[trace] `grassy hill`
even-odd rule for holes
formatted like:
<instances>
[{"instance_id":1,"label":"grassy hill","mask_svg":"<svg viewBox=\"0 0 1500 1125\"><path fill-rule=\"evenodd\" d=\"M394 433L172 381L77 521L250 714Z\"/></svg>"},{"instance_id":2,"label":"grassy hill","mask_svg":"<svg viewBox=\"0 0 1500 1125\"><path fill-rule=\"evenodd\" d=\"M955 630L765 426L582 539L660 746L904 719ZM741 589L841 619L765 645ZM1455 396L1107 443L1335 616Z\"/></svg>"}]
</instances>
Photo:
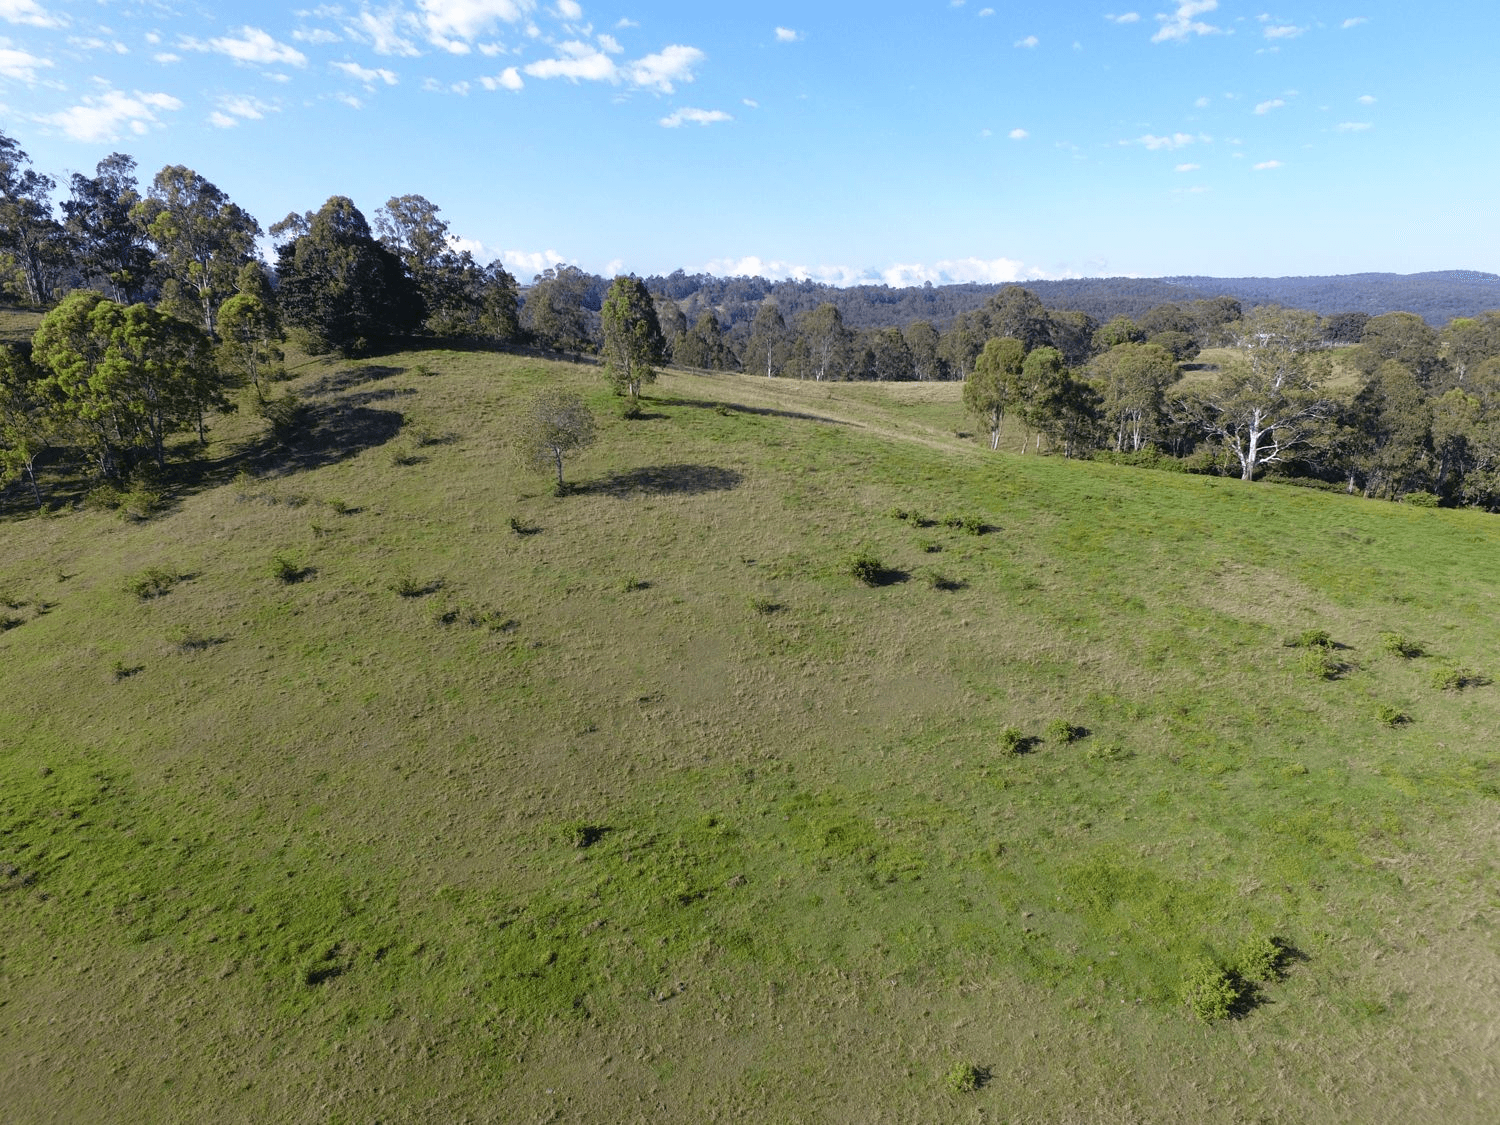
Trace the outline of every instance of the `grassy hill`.
<instances>
[{"instance_id":1,"label":"grassy hill","mask_svg":"<svg viewBox=\"0 0 1500 1125\"><path fill-rule=\"evenodd\" d=\"M1500 520L1476 512L1417 509L1240 482L986 452L967 439L956 386L828 385L666 374L637 421L620 420L596 368L482 354L423 352L298 368L313 427L284 451L246 411L218 423L199 484L145 522L85 509L0 523L0 1102L20 1121L907 1121L1487 1120L1495 1099L1500 831L1499 656ZM601 415L600 442L570 463L571 495L515 468L505 440L525 396L551 382L577 387ZM1230 1019L1195 1019L1182 990L1222 969L1241 991ZM870 586L848 573L859 552L878 563Z\"/></svg>"}]
</instances>

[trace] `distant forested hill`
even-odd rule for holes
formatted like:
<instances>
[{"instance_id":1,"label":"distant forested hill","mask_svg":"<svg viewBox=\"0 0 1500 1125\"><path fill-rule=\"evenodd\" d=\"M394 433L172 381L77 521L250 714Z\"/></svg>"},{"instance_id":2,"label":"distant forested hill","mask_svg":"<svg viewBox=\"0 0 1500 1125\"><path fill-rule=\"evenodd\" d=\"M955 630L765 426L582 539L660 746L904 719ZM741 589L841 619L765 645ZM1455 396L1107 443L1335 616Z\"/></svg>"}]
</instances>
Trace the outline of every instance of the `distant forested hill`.
<instances>
[{"instance_id":1,"label":"distant forested hill","mask_svg":"<svg viewBox=\"0 0 1500 1125\"><path fill-rule=\"evenodd\" d=\"M1269 278L1220 278L1189 276L1149 279L1122 277L1021 282L1049 308L1079 310L1103 323L1120 314L1137 319L1156 306L1231 295L1247 308L1260 304L1280 304L1328 315L1359 311L1373 316L1396 311L1414 312L1437 327L1456 316L1469 316L1500 307L1500 275L1471 271L1442 271L1406 275L1379 273L1333 276ZM762 278L725 278L681 272L644 279L651 291L679 301L691 319L696 312L713 310L727 326L753 318L755 309L766 296L773 297L786 319L828 302L836 306L851 329L903 326L915 320L928 320L943 329L959 314L979 308L1006 285L974 284L896 288L880 285L840 288L809 281L772 281Z\"/></svg>"}]
</instances>

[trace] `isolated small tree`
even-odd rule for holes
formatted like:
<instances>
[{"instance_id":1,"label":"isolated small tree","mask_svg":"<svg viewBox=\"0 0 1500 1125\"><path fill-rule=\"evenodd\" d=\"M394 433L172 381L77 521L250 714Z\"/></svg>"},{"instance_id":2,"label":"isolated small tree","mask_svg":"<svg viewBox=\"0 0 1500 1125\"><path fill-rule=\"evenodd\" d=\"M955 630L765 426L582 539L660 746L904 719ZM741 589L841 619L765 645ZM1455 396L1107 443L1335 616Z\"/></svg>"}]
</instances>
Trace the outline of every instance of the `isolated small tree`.
<instances>
[{"instance_id":1,"label":"isolated small tree","mask_svg":"<svg viewBox=\"0 0 1500 1125\"><path fill-rule=\"evenodd\" d=\"M667 350L657 316L655 303L642 281L634 276L617 276L604 301L601 313L604 364L607 377L617 392L634 400L639 397L642 384L656 380L655 364L660 363Z\"/></svg>"},{"instance_id":2,"label":"isolated small tree","mask_svg":"<svg viewBox=\"0 0 1500 1125\"><path fill-rule=\"evenodd\" d=\"M555 470L559 495L564 491L564 457L593 443L596 435L594 416L577 393L555 388L542 391L529 401L520 417L517 433L517 450L524 461L538 471L547 472Z\"/></svg>"},{"instance_id":3,"label":"isolated small tree","mask_svg":"<svg viewBox=\"0 0 1500 1125\"><path fill-rule=\"evenodd\" d=\"M1024 345L1014 337L989 339L976 361L973 372L963 386L963 401L969 412L981 418L989 431L990 449L997 450L1007 409L1015 404L1019 395L1019 383L1025 358Z\"/></svg>"}]
</instances>

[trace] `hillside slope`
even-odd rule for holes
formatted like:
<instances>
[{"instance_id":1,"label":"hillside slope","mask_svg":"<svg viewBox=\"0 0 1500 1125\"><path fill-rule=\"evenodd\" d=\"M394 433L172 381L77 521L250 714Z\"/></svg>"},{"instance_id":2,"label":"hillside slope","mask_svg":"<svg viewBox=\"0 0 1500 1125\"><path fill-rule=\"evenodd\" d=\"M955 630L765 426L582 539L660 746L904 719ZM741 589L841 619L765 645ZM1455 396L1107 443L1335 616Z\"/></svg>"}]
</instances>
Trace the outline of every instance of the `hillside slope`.
<instances>
[{"instance_id":1,"label":"hillside slope","mask_svg":"<svg viewBox=\"0 0 1500 1125\"><path fill-rule=\"evenodd\" d=\"M280 450L247 412L218 422L204 480L147 523L78 510L0 524L0 656L0 1101L18 1121L512 1121L1255 1120L1483 1120L1500 1092L1495 1050L1500 782L1497 611L1500 520L1470 511L1422 510L1268 486L987 452L967 438L956 387L836 385L668 374L651 390L645 418L622 421L595 368L473 353L428 352L304 366L295 385L314 408L312 430ZM568 465L575 489L561 498L513 465L505 440L528 393L557 382L580 389L601 416L600 441ZM1194 1019L1181 995L1209 966L1242 973L1270 941L1277 963L1216 1023ZM871 586L849 576L850 555L877 562ZM978 1090L949 1089L961 1066L977 1067ZM1287 645L1321 629L1336 648Z\"/></svg>"}]
</instances>

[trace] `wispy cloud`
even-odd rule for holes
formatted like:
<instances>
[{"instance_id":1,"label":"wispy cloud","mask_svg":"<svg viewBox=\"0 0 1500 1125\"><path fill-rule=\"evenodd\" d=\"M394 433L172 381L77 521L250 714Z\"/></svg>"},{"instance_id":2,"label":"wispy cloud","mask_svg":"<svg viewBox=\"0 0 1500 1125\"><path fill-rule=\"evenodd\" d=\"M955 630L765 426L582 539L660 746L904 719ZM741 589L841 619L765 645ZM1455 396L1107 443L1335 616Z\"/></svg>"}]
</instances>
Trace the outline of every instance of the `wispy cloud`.
<instances>
[{"instance_id":1,"label":"wispy cloud","mask_svg":"<svg viewBox=\"0 0 1500 1125\"><path fill-rule=\"evenodd\" d=\"M1178 149L1194 143L1209 143L1212 139L1205 135L1196 135L1179 132L1171 135L1160 135L1146 134L1132 141L1120 142L1124 144L1139 144L1152 151Z\"/></svg>"},{"instance_id":2,"label":"wispy cloud","mask_svg":"<svg viewBox=\"0 0 1500 1125\"><path fill-rule=\"evenodd\" d=\"M1342 122L1337 127L1338 130L1344 132L1360 132L1368 130L1373 127L1372 123L1366 122Z\"/></svg>"},{"instance_id":3,"label":"wispy cloud","mask_svg":"<svg viewBox=\"0 0 1500 1125\"><path fill-rule=\"evenodd\" d=\"M705 54L696 48L680 45L671 45L654 54L648 55L629 65L626 71L629 80L635 85L654 89L667 94L673 93L677 82L692 82L694 78L693 69L705 60Z\"/></svg>"},{"instance_id":4,"label":"wispy cloud","mask_svg":"<svg viewBox=\"0 0 1500 1125\"><path fill-rule=\"evenodd\" d=\"M306 56L295 48L279 42L263 30L248 26L239 29L238 37L230 36L214 38L205 42L187 36L178 43L181 48L194 51L220 53L243 65L288 65L302 68L307 62Z\"/></svg>"},{"instance_id":5,"label":"wispy cloud","mask_svg":"<svg viewBox=\"0 0 1500 1125\"><path fill-rule=\"evenodd\" d=\"M1376 97L1369 95L1363 95L1356 99L1359 104L1366 105L1371 105L1375 104L1377 100Z\"/></svg>"},{"instance_id":6,"label":"wispy cloud","mask_svg":"<svg viewBox=\"0 0 1500 1125\"><path fill-rule=\"evenodd\" d=\"M1265 115L1276 109L1284 107L1286 103L1283 99L1277 98L1256 104L1254 111L1255 115Z\"/></svg>"},{"instance_id":7,"label":"wispy cloud","mask_svg":"<svg viewBox=\"0 0 1500 1125\"><path fill-rule=\"evenodd\" d=\"M1263 34L1266 39L1275 40L1296 38L1304 33L1307 29L1291 25L1279 25L1275 26L1268 26L1263 29Z\"/></svg>"},{"instance_id":8,"label":"wispy cloud","mask_svg":"<svg viewBox=\"0 0 1500 1125\"><path fill-rule=\"evenodd\" d=\"M637 87L668 94L674 93L678 83L691 83L694 79L694 69L706 59L704 53L696 48L680 45L672 45L622 66L595 47L575 40L559 44L556 57L530 63L520 69L528 76L543 79L563 78L574 82L584 80L592 81L625 82Z\"/></svg>"},{"instance_id":9,"label":"wispy cloud","mask_svg":"<svg viewBox=\"0 0 1500 1125\"><path fill-rule=\"evenodd\" d=\"M6 41L0 41L0 75L30 84L36 81L36 72L40 69L52 68L54 64L51 60L34 55L26 51L10 47Z\"/></svg>"},{"instance_id":10,"label":"wispy cloud","mask_svg":"<svg viewBox=\"0 0 1500 1125\"><path fill-rule=\"evenodd\" d=\"M1032 49L1038 46L1040 41L1035 35L1030 35L1022 39L1016 41L1013 46L1019 48Z\"/></svg>"},{"instance_id":11,"label":"wispy cloud","mask_svg":"<svg viewBox=\"0 0 1500 1125\"><path fill-rule=\"evenodd\" d=\"M1122 25L1135 23L1139 21L1140 17L1139 13L1133 11L1121 14L1107 14L1103 17L1108 21Z\"/></svg>"},{"instance_id":12,"label":"wispy cloud","mask_svg":"<svg viewBox=\"0 0 1500 1125\"><path fill-rule=\"evenodd\" d=\"M353 61L331 62L330 67L364 84L367 89L373 89L378 81L388 86L395 86L398 81L397 73L385 68L367 68Z\"/></svg>"},{"instance_id":13,"label":"wispy cloud","mask_svg":"<svg viewBox=\"0 0 1500 1125\"><path fill-rule=\"evenodd\" d=\"M695 108L682 108L660 119L659 124L666 128L676 128L689 123L703 126L734 120L729 114L720 110L706 110Z\"/></svg>"},{"instance_id":14,"label":"wispy cloud","mask_svg":"<svg viewBox=\"0 0 1500 1125\"><path fill-rule=\"evenodd\" d=\"M126 131L140 136L161 123L159 113L180 110L184 103L169 94L136 92L129 94L111 89L98 96L86 96L76 105L65 110L38 118L41 122L57 127L72 139L85 142L99 142L117 139Z\"/></svg>"},{"instance_id":15,"label":"wispy cloud","mask_svg":"<svg viewBox=\"0 0 1500 1125\"><path fill-rule=\"evenodd\" d=\"M430 43L452 53L467 54L473 41L499 24L515 24L527 18L536 8L535 0L417 0L422 26ZM571 0L559 0L557 13L566 20L579 20L582 16L582 8Z\"/></svg>"},{"instance_id":16,"label":"wispy cloud","mask_svg":"<svg viewBox=\"0 0 1500 1125\"><path fill-rule=\"evenodd\" d=\"M1200 21L1196 17L1218 10L1218 0L1184 0L1171 15L1156 15L1162 25L1152 37L1152 42L1185 41L1191 37L1223 33L1223 29Z\"/></svg>"},{"instance_id":17,"label":"wispy cloud","mask_svg":"<svg viewBox=\"0 0 1500 1125\"><path fill-rule=\"evenodd\" d=\"M1278 160L1270 160L1253 165L1253 171L1271 170L1278 169L1284 166L1282 162Z\"/></svg>"},{"instance_id":18,"label":"wispy cloud","mask_svg":"<svg viewBox=\"0 0 1500 1125\"><path fill-rule=\"evenodd\" d=\"M1341 29L1350 29L1364 24L1369 22L1366 17L1353 17L1345 19L1341 25Z\"/></svg>"},{"instance_id":19,"label":"wispy cloud","mask_svg":"<svg viewBox=\"0 0 1500 1125\"><path fill-rule=\"evenodd\" d=\"M1017 127L1011 130L1007 135L1010 140L1023 140L1028 138L1030 134L1026 129Z\"/></svg>"},{"instance_id":20,"label":"wispy cloud","mask_svg":"<svg viewBox=\"0 0 1500 1125\"><path fill-rule=\"evenodd\" d=\"M796 30L778 26L774 30L774 35L777 42L786 43L795 42L801 39L802 35Z\"/></svg>"},{"instance_id":21,"label":"wispy cloud","mask_svg":"<svg viewBox=\"0 0 1500 1125\"><path fill-rule=\"evenodd\" d=\"M481 84L488 90L504 89L514 91L520 91L524 86L524 81L516 67L509 67L496 76L485 76L480 79Z\"/></svg>"},{"instance_id":22,"label":"wispy cloud","mask_svg":"<svg viewBox=\"0 0 1500 1125\"><path fill-rule=\"evenodd\" d=\"M231 128L236 126L243 120L262 120L267 112L275 112L275 107L249 96L231 96L220 98L218 102L219 108L210 114L208 119L216 128Z\"/></svg>"},{"instance_id":23,"label":"wispy cloud","mask_svg":"<svg viewBox=\"0 0 1500 1125\"><path fill-rule=\"evenodd\" d=\"M1175 166L1175 171L1179 173L1188 173L1200 170L1200 165L1193 163L1183 163Z\"/></svg>"},{"instance_id":24,"label":"wispy cloud","mask_svg":"<svg viewBox=\"0 0 1500 1125\"><path fill-rule=\"evenodd\" d=\"M67 25L69 18L51 13L33 0L0 0L0 19L13 24L45 28L59 28Z\"/></svg>"}]
</instances>

